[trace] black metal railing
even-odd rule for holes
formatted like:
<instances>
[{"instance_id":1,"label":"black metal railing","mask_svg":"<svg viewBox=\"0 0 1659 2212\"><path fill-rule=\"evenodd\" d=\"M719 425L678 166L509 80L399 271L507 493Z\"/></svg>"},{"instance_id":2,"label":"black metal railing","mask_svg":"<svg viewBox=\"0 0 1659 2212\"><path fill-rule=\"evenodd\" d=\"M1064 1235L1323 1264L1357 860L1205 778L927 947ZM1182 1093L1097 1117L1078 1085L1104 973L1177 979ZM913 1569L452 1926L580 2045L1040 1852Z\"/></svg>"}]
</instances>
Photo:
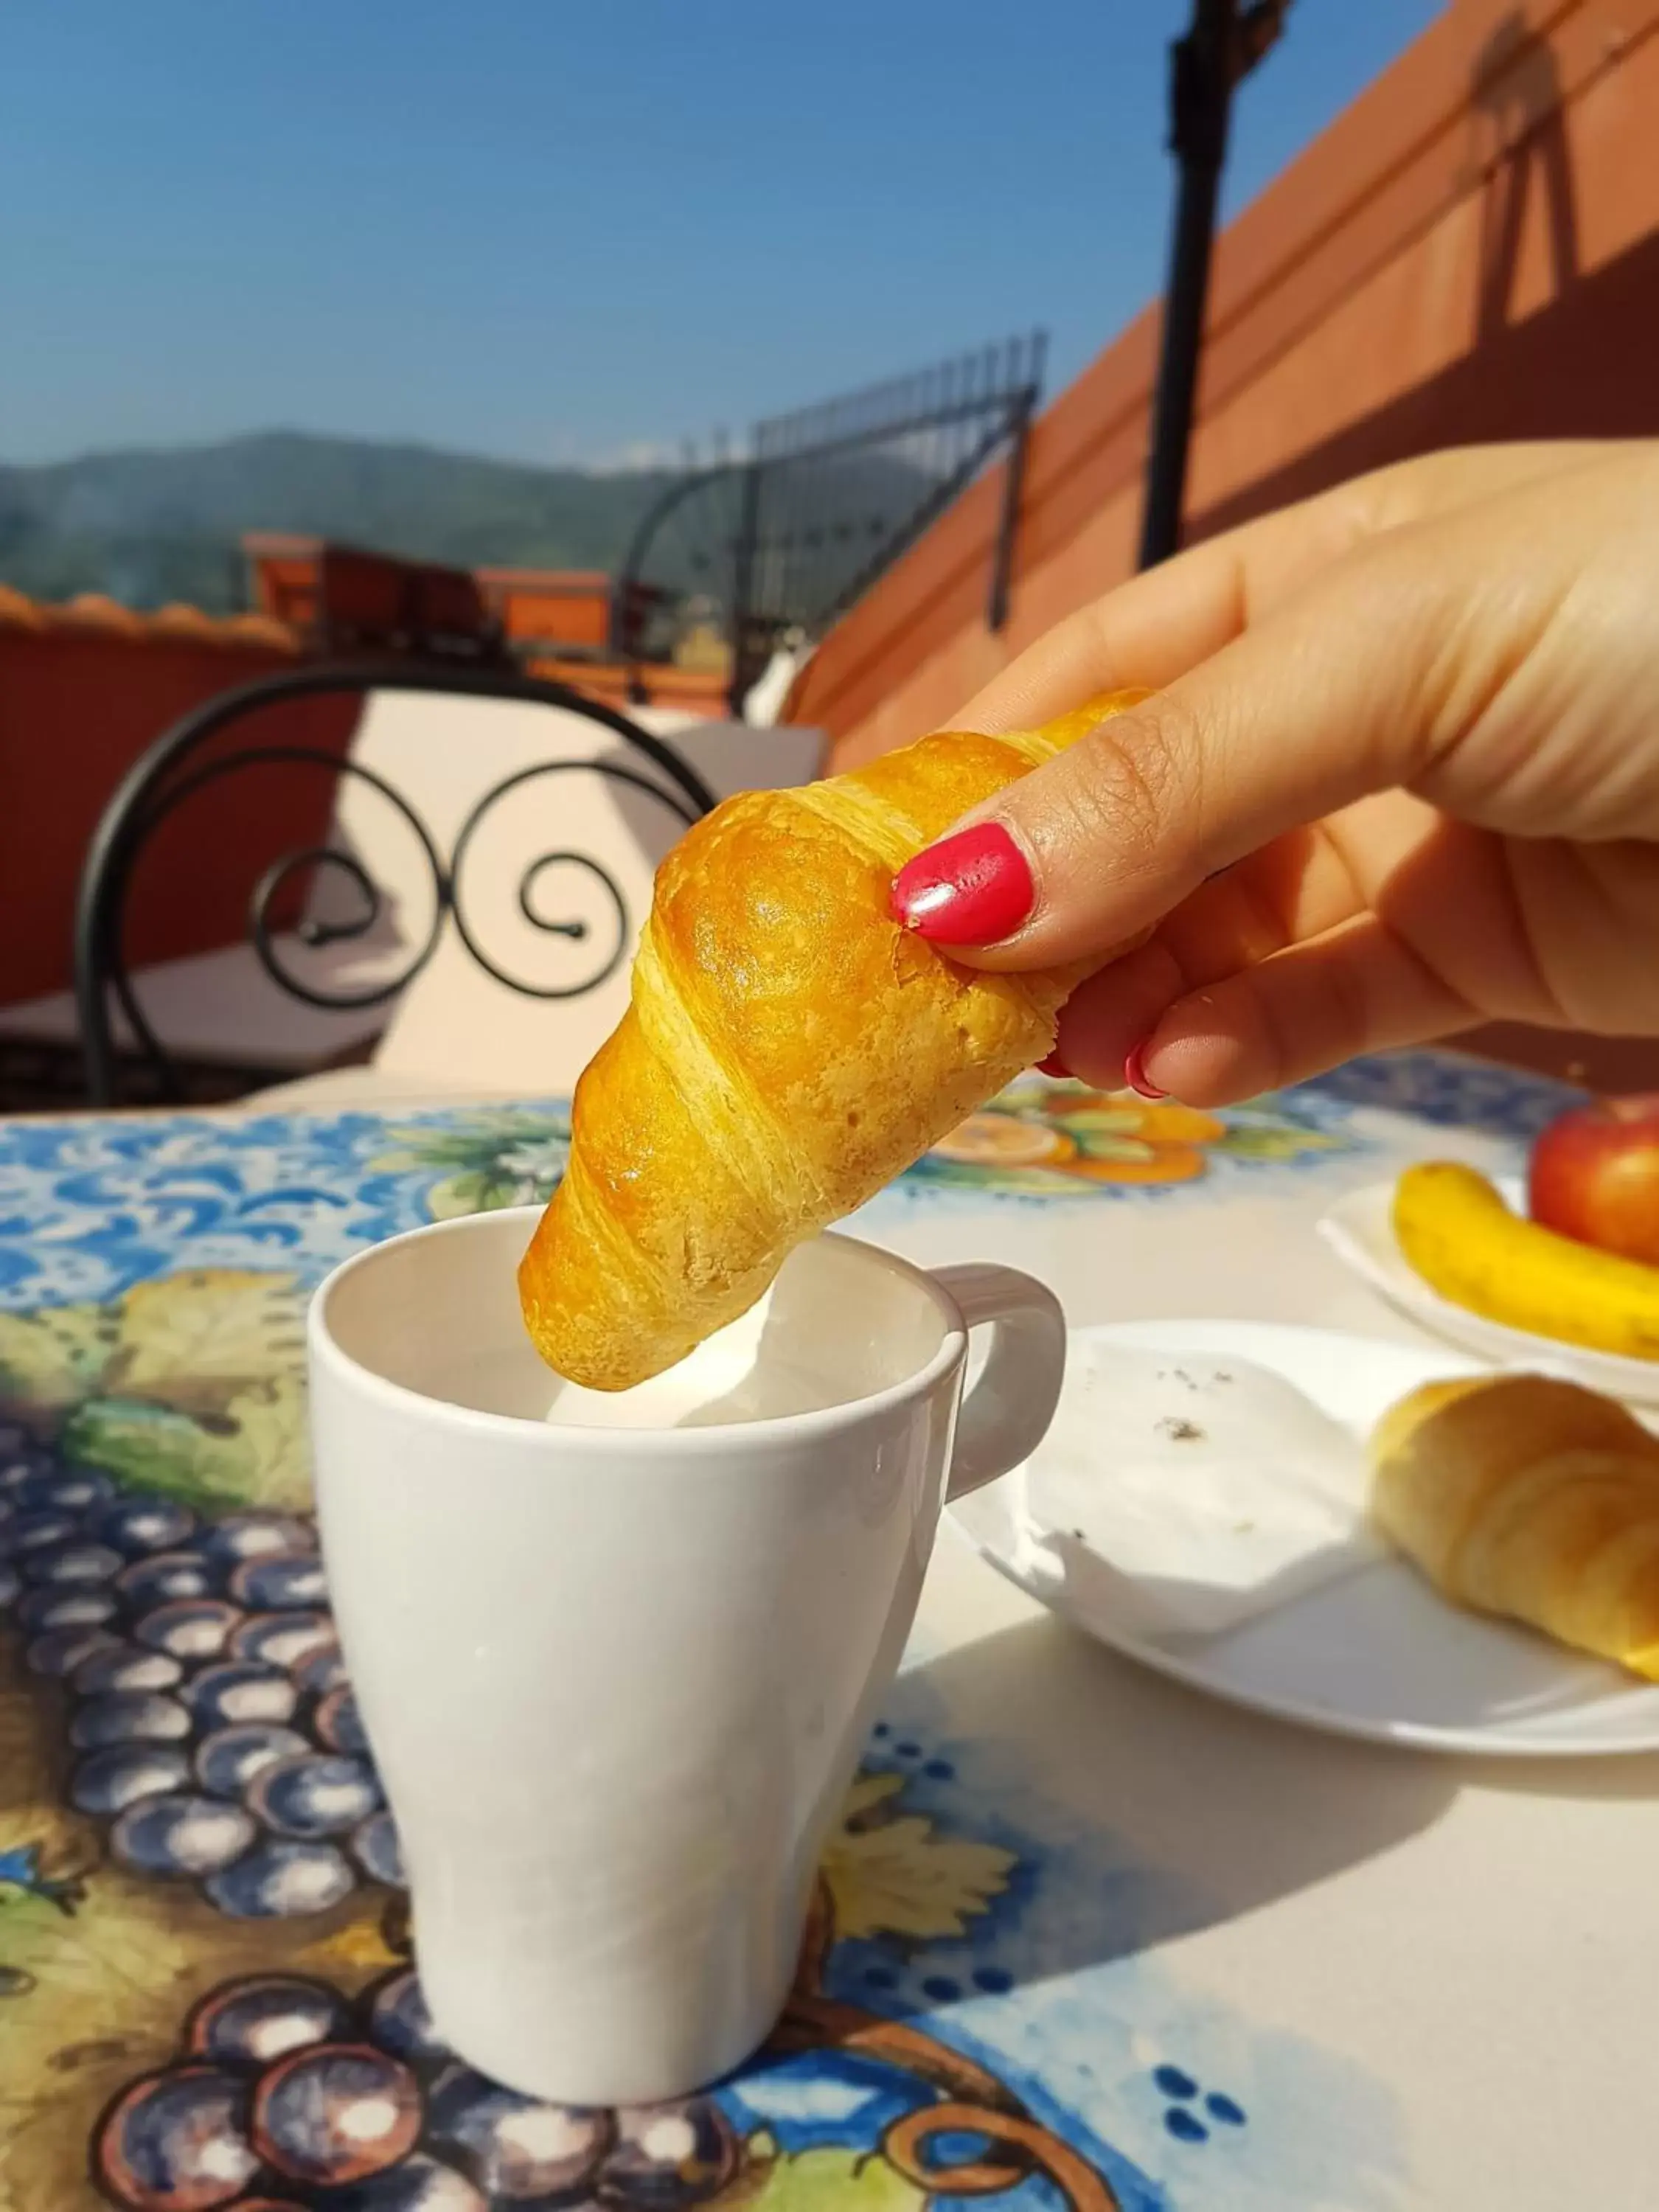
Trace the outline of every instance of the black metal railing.
<instances>
[{"instance_id":1,"label":"black metal railing","mask_svg":"<svg viewBox=\"0 0 1659 2212\"><path fill-rule=\"evenodd\" d=\"M147 1101L174 1101L185 1095L180 1067L152 1028L133 989L125 944L136 866L159 830L198 793L252 769L308 773L373 791L398 822L431 888L431 915L391 972L352 987L299 965L337 943L368 940L388 910L388 897L355 852L331 837L273 860L251 887L246 933L266 975L290 997L318 1011L358 1012L387 1004L427 966L447 926L480 969L518 995L546 1000L579 998L612 974L631 946L635 922L604 856L555 846L539 848L519 874L516 911L531 928L577 946L573 968L553 984L519 973L487 945L467 902L467 863L485 818L544 779L588 772L665 811L678 833L714 807L714 793L678 751L610 707L565 685L505 670L362 661L314 665L270 675L213 697L189 712L140 757L106 805L89 843L77 891L74 978L88 1103L100 1108L117 1104L118 1073L140 1073ZM320 696L364 696L379 692L436 694L544 706L580 717L610 744L590 757L555 757L493 781L477 799L447 852L415 805L379 772L349 756L307 744L256 744L208 754L210 743L267 707ZM306 884L325 880L334 889L335 919L305 914L285 933L276 919ZM556 909L596 884L605 920L599 928ZM114 1018L118 1008L134 1042L128 1068L120 1071ZM557 811L544 805L532 818L556 822Z\"/></svg>"},{"instance_id":2,"label":"black metal railing","mask_svg":"<svg viewBox=\"0 0 1659 2212\"><path fill-rule=\"evenodd\" d=\"M685 474L669 485L641 520L617 577L612 605L612 651L629 664L684 656L702 641L723 653L734 713L780 642L821 636L969 483L1000 457L1005 462L1000 521L987 587L987 623L999 629L1006 618L1010 569L1026 436L1039 399L1047 339L1040 331L755 426L744 456Z\"/></svg>"}]
</instances>

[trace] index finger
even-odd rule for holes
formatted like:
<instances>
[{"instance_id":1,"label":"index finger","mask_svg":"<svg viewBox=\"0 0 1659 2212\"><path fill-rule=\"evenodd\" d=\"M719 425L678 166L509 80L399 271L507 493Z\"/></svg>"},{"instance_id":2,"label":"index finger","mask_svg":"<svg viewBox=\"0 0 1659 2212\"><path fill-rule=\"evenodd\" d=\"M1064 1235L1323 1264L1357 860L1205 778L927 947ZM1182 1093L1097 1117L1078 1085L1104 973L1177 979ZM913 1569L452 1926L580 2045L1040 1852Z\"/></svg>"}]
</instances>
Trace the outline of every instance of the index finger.
<instances>
[{"instance_id":1,"label":"index finger","mask_svg":"<svg viewBox=\"0 0 1659 2212\"><path fill-rule=\"evenodd\" d=\"M1251 521L1146 571L1066 618L1019 655L953 718L961 726L987 732L1041 726L1097 694L1134 685L1161 690L1276 609L1362 540L1606 453L1610 441L1564 441L1457 449L1395 465Z\"/></svg>"}]
</instances>

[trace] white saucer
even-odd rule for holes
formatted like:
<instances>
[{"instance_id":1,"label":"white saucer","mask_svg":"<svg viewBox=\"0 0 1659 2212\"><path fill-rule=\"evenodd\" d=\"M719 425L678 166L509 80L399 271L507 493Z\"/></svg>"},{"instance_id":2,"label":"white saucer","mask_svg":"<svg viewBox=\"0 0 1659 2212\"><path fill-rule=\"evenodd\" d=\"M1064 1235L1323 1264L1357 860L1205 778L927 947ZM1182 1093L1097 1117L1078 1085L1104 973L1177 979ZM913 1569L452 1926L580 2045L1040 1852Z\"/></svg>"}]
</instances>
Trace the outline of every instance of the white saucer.
<instances>
[{"instance_id":1,"label":"white saucer","mask_svg":"<svg viewBox=\"0 0 1659 2212\"><path fill-rule=\"evenodd\" d=\"M1547 1373L1637 1404L1659 1406L1659 1362L1629 1358L1580 1347L1487 1319L1443 1297L1418 1274L1401 1249L1392 1224L1395 1185L1378 1183L1352 1192L1334 1205L1318 1224L1320 1234L1344 1263L1414 1322L1489 1361ZM1499 1179L1499 1187L1510 1206L1523 1209L1523 1194L1518 1182Z\"/></svg>"},{"instance_id":2,"label":"white saucer","mask_svg":"<svg viewBox=\"0 0 1659 2212\"><path fill-rule=\"evenodd\" d=\"M1527 1631L1465 1613L1443 1602L1411 1565L1389 1557L1358 1568L1218 1634L1203 1638L1132 1626L1124 1578L1084 1543L1034 1533L1024 1513L1025 1467L947 1508L946 1519L993 1565L1061 1617L1146 1666L1226 1700L1328 1732L1438 1752L1524 1757L1591 1756L1659 1750L1659 1692L1594 1660L1577 1658ZM1425 1381L1479 1371L1458 1355L1312 1328L1237 1322L1172 1320L1111 1325L1073 1332L1074 1346L1098 1343L1188 1356L1227 1355L1279 1374L1355 1435L1366 1435L1385 1408Z\"/></svg>"}]
</instances>

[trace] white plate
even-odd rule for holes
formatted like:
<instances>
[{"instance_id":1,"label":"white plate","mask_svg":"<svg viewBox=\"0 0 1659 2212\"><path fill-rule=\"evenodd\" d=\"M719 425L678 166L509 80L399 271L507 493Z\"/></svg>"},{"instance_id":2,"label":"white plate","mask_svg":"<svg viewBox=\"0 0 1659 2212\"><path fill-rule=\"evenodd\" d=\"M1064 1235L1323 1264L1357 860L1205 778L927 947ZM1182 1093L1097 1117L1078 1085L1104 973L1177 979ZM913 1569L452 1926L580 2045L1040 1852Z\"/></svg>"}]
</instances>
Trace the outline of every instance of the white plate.
<instances>
[{"instance_id":1,"label":"white plate","mask_svg":"<svg viewBox=\"0 0 1659 2212\"><path fill-rule=\"evenodd\" d=\"M1659 1749L1659 1692L1596 1661L1578 1658L1528 1631L1462 1613L1440 1599L1413 1566L1391 1558L1369 1565L1212 1638L1151 1633L1128 1621L1122 1578L1086 1547L1065 1537L1034 1538L1024 1516L1025 1468L947 1508L948 1521L993 1565L1061 1617L1146 1666L1228 1701L1333 1733L1439 1752L1516 1756L1595 1756ZM1386 1407L1425 1381L1479 1371L1459 1355L1311 1328L1238 1322L1172 1320L1112 1325L1073 1332L1073 1342L1097 1341L1172 1354L1234 1356L1281 1375L1357 1435L1366 1435Z\"/></svg>"},{"instance_id":2,"label":"white plate","mask_svg":"<svg viewBox=\"0 0 1659 2212\"><path fill-rule=\"evenodd\" d=\"M1352 1192L1332 1206L1318 1224L1320 1235L1347 1266L1409 1318L1488 1361L1554 1375L1617 1398L1645 1405L1659 1405L1659 1362L1632 1359L1583 1348L1492 1321L1444 1299L1423 1279L1405 1257L1393 1229L1394 1185L1378 1183ZM1518 1181L1499 1178L1498 1186L1513 1209L1524 1211L1524 1194Z\"/></svg>"}]
</instances>

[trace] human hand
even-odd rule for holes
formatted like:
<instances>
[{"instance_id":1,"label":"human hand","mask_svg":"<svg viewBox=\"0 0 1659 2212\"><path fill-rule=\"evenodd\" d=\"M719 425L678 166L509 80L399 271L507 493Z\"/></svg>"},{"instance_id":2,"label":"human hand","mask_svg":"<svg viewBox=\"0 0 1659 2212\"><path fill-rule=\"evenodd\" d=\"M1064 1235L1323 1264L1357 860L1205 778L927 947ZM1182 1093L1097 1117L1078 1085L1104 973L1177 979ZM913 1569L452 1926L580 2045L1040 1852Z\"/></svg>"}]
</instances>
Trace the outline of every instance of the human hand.
<instances>
[{"instance_id":1,"label":"human hand","mask_svg":"<svg viewBox=\"0 0 1659 2212\"><path fill-rule=\"evenodd\" d=\"M1223 1103L1306 1077L1362 1051L1426 1041L1497 1019L1615 1035L1659 1034L1659 442L1486 447L1437 455L1377 473L1192 550L1076 614L1024 653L956 720L986 731L1033 726L1106 689L1146 684L1158 696L1111 720L969 818L993 824L990 902L964 896L948 837L908 864L895 885L895 912L964 964L1012 971L1073 962L1152 927L1151 941L1085 982L1062 1014L1057 1056L1073 1073L1109 1087L1125 1078L1196 1104Z\"/></svg>"}]
</instances>

